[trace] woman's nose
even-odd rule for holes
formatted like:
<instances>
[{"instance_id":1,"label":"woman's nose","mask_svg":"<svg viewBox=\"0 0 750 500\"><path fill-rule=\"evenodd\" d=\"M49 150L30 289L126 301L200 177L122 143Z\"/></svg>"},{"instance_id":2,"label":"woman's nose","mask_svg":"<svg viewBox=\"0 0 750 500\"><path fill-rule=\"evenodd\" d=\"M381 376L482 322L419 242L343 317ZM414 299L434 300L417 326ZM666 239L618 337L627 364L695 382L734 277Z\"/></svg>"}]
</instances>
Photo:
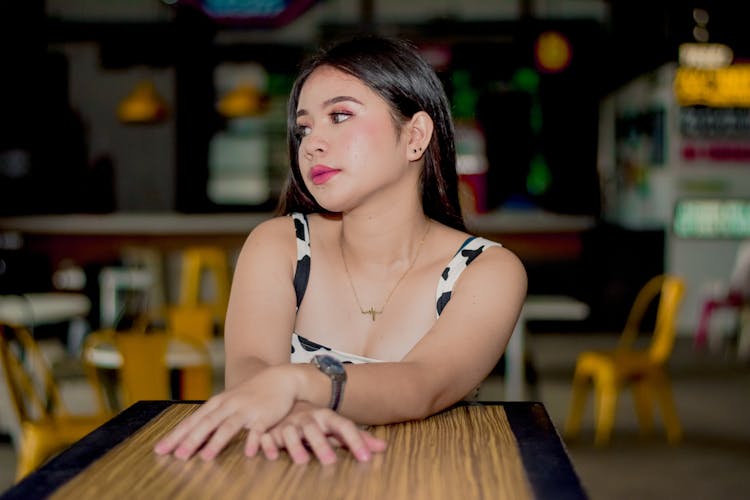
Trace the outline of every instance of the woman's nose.
<instances>
[{"instance_id":1,"label":"woman's nose","mask_svg":"<svg viewBox=\"0 0 750 500\"><path fill-rule=\"evenodd\" d=\"M313 131L302 141L302 149L306 156L311 157L326 151L328 146L326 141L320 134Z\"/></svg>"}]
</instances>

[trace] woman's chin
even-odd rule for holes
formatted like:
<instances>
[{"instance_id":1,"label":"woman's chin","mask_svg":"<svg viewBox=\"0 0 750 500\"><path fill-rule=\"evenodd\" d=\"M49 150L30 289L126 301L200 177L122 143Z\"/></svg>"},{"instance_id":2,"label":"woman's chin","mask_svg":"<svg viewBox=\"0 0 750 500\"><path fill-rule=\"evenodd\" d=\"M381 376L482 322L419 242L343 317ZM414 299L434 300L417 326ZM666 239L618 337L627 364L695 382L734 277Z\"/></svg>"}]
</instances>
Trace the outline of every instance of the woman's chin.
<instances>
[{"instance_id":1,"label":"woman's chin","mask_svg":"<svg viewBox=\"0 0 750 500\"><path fill-rule=\"evenodd\" d=\"M340 213L348 211L352 207L343 200L333 199L333 197L327 196L323 195L315 196L315 201L324 209L329 212L336 213Z\"/></svg>"}]
</instances>

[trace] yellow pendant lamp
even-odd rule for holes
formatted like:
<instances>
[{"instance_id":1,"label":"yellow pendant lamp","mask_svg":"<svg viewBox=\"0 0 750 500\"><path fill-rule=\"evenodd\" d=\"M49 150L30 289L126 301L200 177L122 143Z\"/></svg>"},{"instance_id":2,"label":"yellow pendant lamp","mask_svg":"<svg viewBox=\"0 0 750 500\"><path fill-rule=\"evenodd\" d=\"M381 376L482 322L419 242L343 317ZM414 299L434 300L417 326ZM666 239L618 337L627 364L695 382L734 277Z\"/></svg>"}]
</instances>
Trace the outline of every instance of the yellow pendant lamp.
<instances>
[{"instance_id":1,"label":"yellow pendant lamp","mask_svg":"<svg viewBox=\"0 0 750 500\"><path fill-rule=\"evenodd\" d=\"M117 116L120 121L127 124L140 124L157 123L162 121L167 117L168 113L167 107L165 101L158 93L152 81L148 80L143 80L138 83L127 97L120 102L117 109Z\"/></svg>"},{"instance_id":2,"label":"yellow pendant lamp","mask_svg":"<svg viewBox=\"0 0 750 500\"><path fill-rule=\"evenodd\" d=\"M262 101L260 91L254 86L247 83L240 83L233 89L228 92L218 101L217 106L218 111L226 118L238 118L258 115L261 111Z\"/></svg>"}]
</instances>

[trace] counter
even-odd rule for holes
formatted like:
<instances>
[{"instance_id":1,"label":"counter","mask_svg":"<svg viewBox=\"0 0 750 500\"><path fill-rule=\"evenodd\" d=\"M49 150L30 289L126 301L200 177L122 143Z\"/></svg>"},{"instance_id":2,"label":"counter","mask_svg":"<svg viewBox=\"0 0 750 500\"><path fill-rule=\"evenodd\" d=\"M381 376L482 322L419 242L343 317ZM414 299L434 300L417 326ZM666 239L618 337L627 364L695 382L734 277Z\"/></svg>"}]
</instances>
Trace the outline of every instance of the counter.
<instances>
[{"instance_id":1,"label":"counter","mask_svg":"<svg viewBox=\"0 0 750 500\"><path fill-rule=\"evenodd\" d=\"M186 214L180 213L125 213L15 216L0 218L0 232L20 233L26 248L49 256L54 266L62 259L74 256L78 262L116 260L120 247L127 245L151 245L165 251L176 250L187 245L208 243L221 245L231 249L239 249L250 230L273 215L267 212L247 213ZM500 242L515 252L526 262L566 260L576 260L580 255L581 247L580 234L595 226L595 217L555 214L542 211L504 211L466 217L466 222L471 232Z\"/></svg>"}]
</instances>

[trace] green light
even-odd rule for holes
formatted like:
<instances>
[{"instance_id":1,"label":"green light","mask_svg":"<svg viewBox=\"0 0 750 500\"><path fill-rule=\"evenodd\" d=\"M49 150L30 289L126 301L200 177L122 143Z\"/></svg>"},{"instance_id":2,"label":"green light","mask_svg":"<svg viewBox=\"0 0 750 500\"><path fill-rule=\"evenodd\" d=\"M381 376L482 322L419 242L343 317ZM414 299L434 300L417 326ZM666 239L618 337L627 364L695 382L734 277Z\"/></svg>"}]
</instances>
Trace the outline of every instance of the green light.
<instances>
[{"instance_id":1,"label":"green light","mask_svg":"<svg viewBox=\"0 0 750 500\"><path fill-rule=\"evenodd\" d=\"M677 236L687 238L743 238L750 237L750 200L693 199L679 201L676 206L673 227L674 232Z\"/></svg>"},{"instance_id":2,"label":"green light","mask_svg":"<svg viewBox=\"0 0 750 500\"><path fill-rule=\"evenodd\" d=\"M537 195L542 194L548 190L552 180L550 171L543 156L540 153L534 156L531 162L528 176L526 181L528 194Z\"/></svg>"}]
</instances>

